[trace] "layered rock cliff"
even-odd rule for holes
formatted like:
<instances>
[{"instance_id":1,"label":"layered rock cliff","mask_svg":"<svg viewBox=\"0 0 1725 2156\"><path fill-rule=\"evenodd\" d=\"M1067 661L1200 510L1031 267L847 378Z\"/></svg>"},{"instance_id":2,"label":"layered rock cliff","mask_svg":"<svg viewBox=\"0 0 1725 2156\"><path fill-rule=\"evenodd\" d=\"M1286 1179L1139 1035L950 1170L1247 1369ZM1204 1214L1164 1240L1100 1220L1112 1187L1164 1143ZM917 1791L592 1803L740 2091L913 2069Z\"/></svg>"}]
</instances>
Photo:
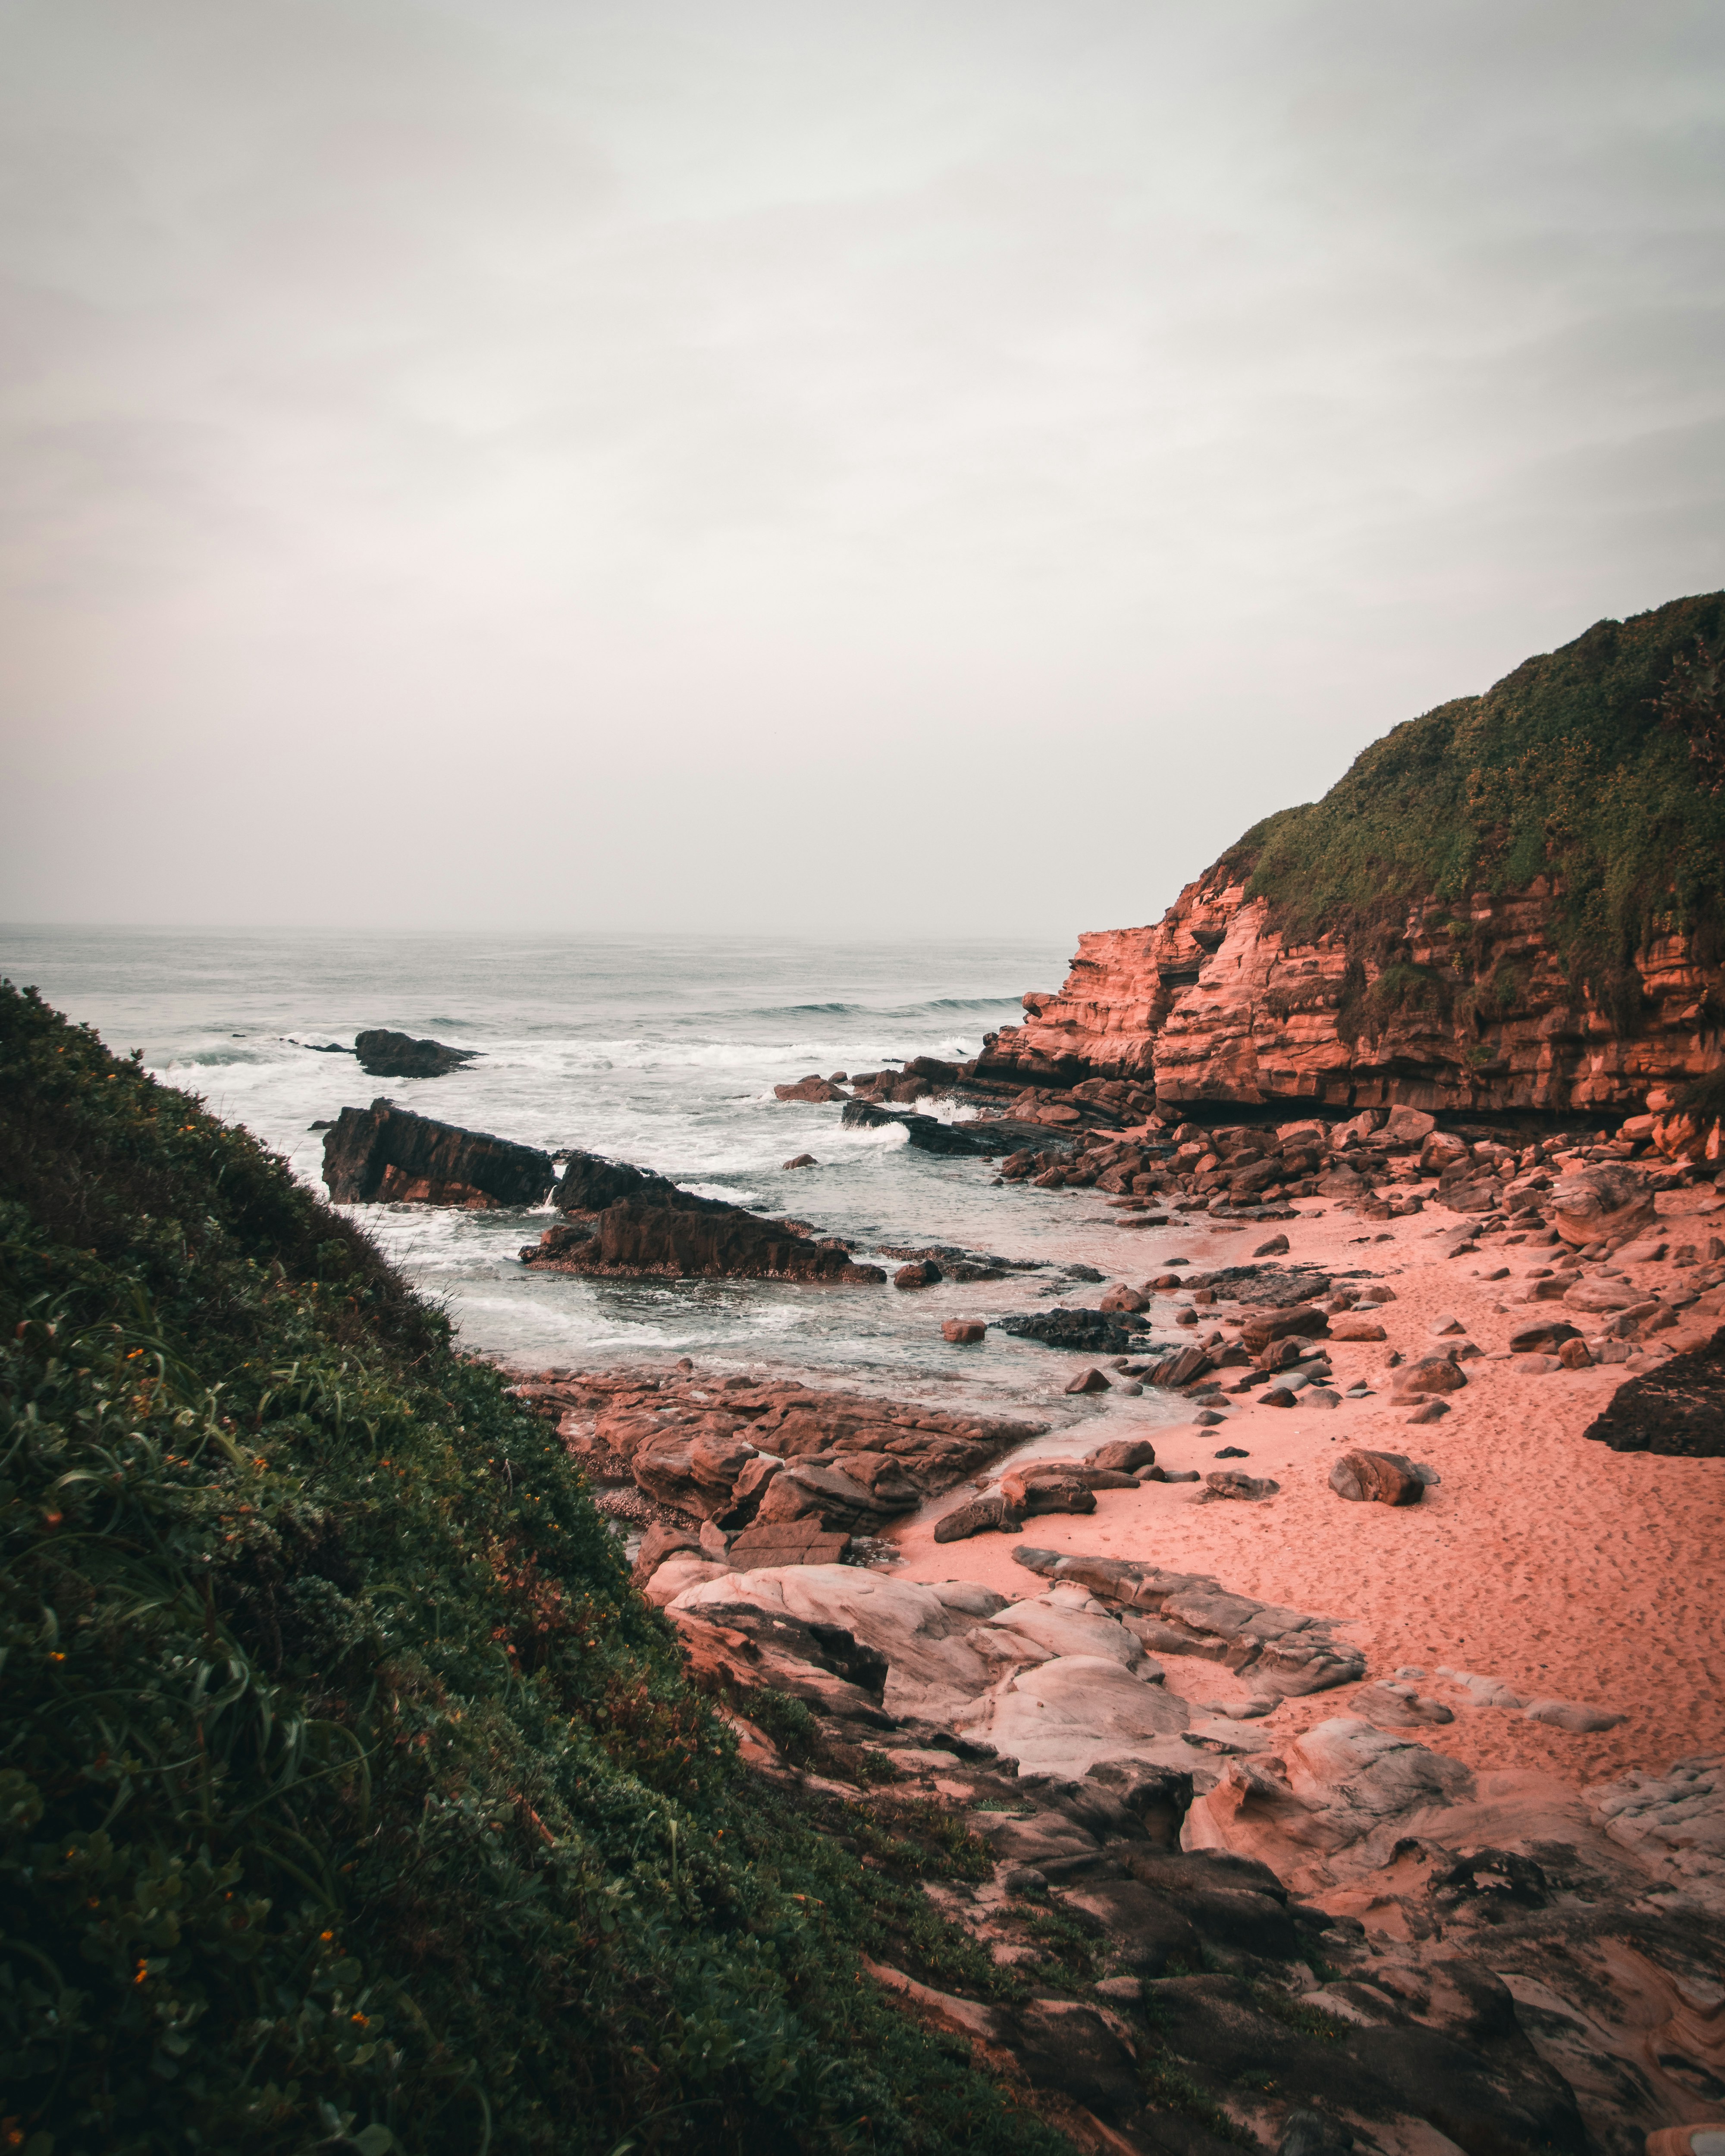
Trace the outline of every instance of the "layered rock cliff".
<instances>
[{"instance_id":1,"label":"layered rock cliff","mask_svg":"<svg viewBox=\"0 0 1725 2156\"><path fill-rule=\"evenodd\" d=\"M1397 728L1368 750L1322 801L1266 819L1183 891L1159 925L1086 934L1060 993L1025 995L1026 1023L999 1034L981 1060L982 1075L1059 1083L1099 1076L1150 1081L1167 1104L1305 1102L1353 1109L1397 1101L1434 1111L1634 1113L1703 1099L1725 1065L1725 803L1720 686L1725 593L1680 601L1625 623L1603 622L1559 651L1528 661L1483 696L1462 699Z\"/></svg>"}]
</instances>

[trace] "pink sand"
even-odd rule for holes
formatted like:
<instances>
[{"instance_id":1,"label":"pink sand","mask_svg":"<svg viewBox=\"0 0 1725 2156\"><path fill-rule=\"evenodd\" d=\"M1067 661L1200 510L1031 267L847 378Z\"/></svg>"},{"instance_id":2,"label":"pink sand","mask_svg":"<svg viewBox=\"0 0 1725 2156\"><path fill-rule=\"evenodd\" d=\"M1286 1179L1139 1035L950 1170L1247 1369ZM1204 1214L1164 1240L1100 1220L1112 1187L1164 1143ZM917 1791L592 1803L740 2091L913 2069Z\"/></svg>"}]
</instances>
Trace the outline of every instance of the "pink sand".
<instances>
[{"instance_id":1,"label":"pink sand","mask_svg":"<svg viewBox=\"0 0 1725 2156\"><path fill-rule=\"evenodd\" d=\"M1436 1258L1433 1229L1461 1224L1441 1211L1379 1226L1333 1210L1285 1224L1293 1260L1379 1272L1399 1297L1379 1310L1385 1344L1332 1343L1338 1386L1363 1380L1381 1388L1372 1399L1332 1409L1247 1406L1222 1429L1133 1421L1128 1400L1088 1427L1086 1442L1143 1432L1166 1468L1211 1471L1222 1444L1243 1445L1250 1459L1222 1463L1282 1485L1268 1502L1193 1502L1200 1484L1098 1492L1096 1513L1033 1518L1021 1537L988 1535L948 1546L932 1541L933 1512L899 1531L903 1578L974 1580L1015 1596L1040 1591L1037 1578L1012 1560L1025 1545L1137 1559L1215 1576L1227 1589L1348 1621L1340 1635L1366 1653L1369 1681L1412 1664L1427 1673L1417 1686L1457 1709L1454 1723L1414 1734L1471 1764L1544 1768L1584 1782L1725 1748L1725 1607L1717 1553L1725 1462L1617 1454L1582 1435L1625 1374L1620 1366L1527 1376L1481 1358L1440 1423L1408 1428L1409 1405L1390 1402L1387 1357L1437 1352L1433 1321L1452 1313L1487 1355L1549 1306L1522 1304L1524 1277L1552 1253L1489 1242L1476 1257ZM1411 1508L1343 1502L1327 1486L1333 1460L1350 1445L1403 1452L1439 1470L1443 1482ZM1502 1709L1475 1708L1435 1675L1440 1664L1491 1674L1527 1698L1558 1697L1627 1712L1629 1722L1604 1734L1570 1735ZM1134 1281L1162 1270L1160 1253L1190 1255L1199 1270L1240 1260L1272 1231L1255 1224L1227 1235L1198 1221L1145 1236ZM1170 1681L1189 1697L1221 1699L1242 1689L1214 1666L1170 1657ZM1281 1706L1270 1726L1280 1734L1350 1708L1354 1687ZM1684 1322L1657 1337L1676 1350L1707 1337L1717 1318ZM1110 1234L1098 1265L1117 1260L1118 1238ZM1489 1284L1479 1276L1507 1263L1512 1277ZM1664 1265L1645 1270L1650 1282L1673 1278Z\"/></svg>"}]
</instances>

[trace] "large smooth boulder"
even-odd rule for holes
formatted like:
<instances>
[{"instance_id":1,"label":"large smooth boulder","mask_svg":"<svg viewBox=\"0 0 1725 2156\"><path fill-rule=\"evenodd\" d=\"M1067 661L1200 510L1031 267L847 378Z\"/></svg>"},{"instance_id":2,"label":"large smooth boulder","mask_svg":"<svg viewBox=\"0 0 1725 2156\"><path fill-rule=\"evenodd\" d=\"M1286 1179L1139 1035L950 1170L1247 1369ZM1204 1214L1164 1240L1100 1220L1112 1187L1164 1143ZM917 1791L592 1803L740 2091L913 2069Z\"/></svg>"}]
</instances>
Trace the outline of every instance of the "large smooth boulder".
<instances>
[{"instance_id":1,"label":"large smooth boulder","mask_svg":"<svg viewBox=\"0 0 1725 2156\"><path fill-rule=\"evenodd\" d=\"M1553 1221L1565 1240L1576 1247L1615 1237L1652 1221L1656 1218L1655 1196L1645 1172L1621 1162L1589 1165L1563 1177L1552 1191Z\"/></svg>"},{"instance_id":2,"label":"large smooth boulder","mask_svg":"<svg viewBox=\"0 0 1725 2156\"><path fill-rule=\"evenodd\" d=\"M1396 1370L1392 1391L1397 1399L1417 1399L1454 1392L1465 1387L1469 1381L1460 1364L1446 1355L1428 1356Z\"/></svg>"},{"instance_id":3,"label":"large smooth boulder","mask_svg":"<svg viewBox=\"0 0 1725 2156\"><path fill-rule=\"evenodd\" d=\"M961 1734L988 1743L1019 1763L1020 1773L1051 1772L1076 1778L1098 1760L1152 1746L1159 1739L1178 1738L1189 1722L1188 1708L1178 1697L1132 1673L1111 1656L1068 1655L1010 1672L972 1713L956 1724Z\"/></svg>"},{"instance_id":4,"label":"large smooth boulder","mask_svg":"<svg viewBox=\"0 0 1725 2156\"><path fill-rule=\"evenodd\" d=\"M485 1204L513 1207L538 1204L551 1188L555 1172L550 1155L544 1151L419 1116L380 1097L368 1109L345 1108L325 1136L322 1175L331 1198L336 1203L413 1202L454 1205Z\"/></svg>"}]
</instances>

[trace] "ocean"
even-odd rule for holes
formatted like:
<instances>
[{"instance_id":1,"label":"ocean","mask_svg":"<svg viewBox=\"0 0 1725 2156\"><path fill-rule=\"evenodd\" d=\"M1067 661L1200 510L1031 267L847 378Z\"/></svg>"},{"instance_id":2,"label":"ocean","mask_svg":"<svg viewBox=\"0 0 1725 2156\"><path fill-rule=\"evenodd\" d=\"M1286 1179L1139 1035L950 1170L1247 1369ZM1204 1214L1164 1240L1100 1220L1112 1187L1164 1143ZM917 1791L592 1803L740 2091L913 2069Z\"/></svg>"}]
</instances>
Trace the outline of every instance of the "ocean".
<instances>
[{"instance_id":1,"label":"ocean","mask_svg":"<svg viewBox=\"0 0 1725 2156\"><path fill-rule=\"evenodd\" d=\"M391 1258L450 1312L465 1346L522 1367L587 1368L685 1355L730 1370L799 1373L935 1402L1093 1420L1130 1406L1135 1424L1162 1418L1158 1399L1076 1403L1063 1396L1073 1359L992 1330L983 1348L950 1347L939 1337L942 1319L1095 1301L1101 1290L1062 1272L1074 1264L1141 1280L1183 1232L1127 1230L1091 1195L996 1185L990 1163L918 1152L897 1133L845 1131L839 1106L778 1102L774 1083L928 1054L954 1060L976 1053L983 1033L1016 1020L1024 989L1057 986L1069 961L1065 946L993 941L849 944L719 937L535 936L25 927L0 930L0 974L27 985L226 1119L244 1125L320 1190L322 1135L310 1126L381 1095L434 1118L554 1150L576 1147L660 1172L697 1192L783 1212L851 1241L865 1260L882 1244L947 1243L1045 1264L1001 1284L942 1285L919 1291L747 1281L594 1281L527 1271L517 1254L555 1216L380 1204L354 1209ZM475 1062L439 1079L371 1081L351 1057L318 1051L377 1025L478 1050ZM819 1166L787 1172L783 1162L806 1152Z\"/></svg>"}]
</instances>

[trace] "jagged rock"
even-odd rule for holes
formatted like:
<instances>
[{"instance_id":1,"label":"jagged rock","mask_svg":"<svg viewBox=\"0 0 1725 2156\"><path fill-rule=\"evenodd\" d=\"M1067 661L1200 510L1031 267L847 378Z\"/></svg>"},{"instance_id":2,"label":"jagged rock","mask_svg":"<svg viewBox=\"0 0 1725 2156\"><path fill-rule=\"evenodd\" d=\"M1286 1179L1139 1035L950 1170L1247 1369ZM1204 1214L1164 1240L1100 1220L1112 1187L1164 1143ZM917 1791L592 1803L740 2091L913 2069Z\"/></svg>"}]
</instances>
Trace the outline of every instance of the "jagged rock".
<instances>
[{"instance_id":1,"label":"jagged rock","mask_svg":"<svg viewBox=\"0 0 1725 2156\"><path fill-rule=\"evenodd\" d=\"M1091 1394L1110 1389L1110 1380L1098 1369L1093 1368L1076 1375L1063 1389L1068 1394Z\"/></svg>"},{"instance_id":2,"label":"jagged rock","mask_svg":"<svg viewBox=\"0 0 1725 2156\"><path fill-rule=\"evenodd\" d=\"M442 1204L489 1204L505 1206L529 1206L541 1203L552 1186L555 1169L547 1152L422 1117L379 1098L367 1109L345 1108L325 1137L322 1173L331 1199L336 1203L414 1202Z\"/></svg>"},{"instance_id":3,"label":"jagged rock","mask_svg":"<svg viewBox=\"0 0 1725 2156\"><path fill-rule=\"evenodd\" d=\"M1699 1347L1674 1356L1656 1368L1630 1379L1616 1390L1604 1410L1583 1434L1620 1452L1645 1452L1697 1459L1725 1457L1725 1328Z\"/></svg>"},{"instance_id":4,"label":"jagged rock","mask_svg":"<svg viewBox=\"0 0 1725 2156\"><path fill-rule=\"evenodd\" d=\"M803 1080L789 1084L778 1084L773 1088L775 1097L781 1101L793 1101L821 1104L847 1097L839 1089L817 1074L812 1074Z\"/></svg>"},{"instance_id":5,"label":"jagged rock","mask_svg":"<svg viewBox=\"0 0 1725 2156\"><path fill-rule=\"evenodd\" d=\"M448 1074L476 1058L478 1051L449 1047L429 1039L417 1040L400 1032L376 1029L361 1032L356 1038L354 1051L365 1074L377 1078L421 1078Z\"/></svg>"},{"instance_id":6,"label":"jagged rock","mask_svg":"<svg viewBox=\"0 0 1725 2156\"><path fill-rule=\"evenodd\" d=\"M1123 1611L1142 1641L1155 1653L1196 1654L1264 1678L1283 1694L1305 1694L1354 1681L1365 1673L1364 1658L1358 1650L1333 1639L1328 1620L1225 1592L1211 1577L1168 1571L1153 1565L1104 1557L1070 1555L1028 1547L1014 1551L1014 1561L1058 1584L1070 1583Z\"/></svg>"},{"instance_id":7,"label":"jagged rock","mask_svg":"<svg viewBox=\"0 0 1725 2156\"><path fill-rule=\"evenodd\" d=\"M1095 1310L1059 1306L1042 1313L1010 1313L993 1322L999 1329L1014 1337L1029 1338L1052 1347L1082 1352L1122 1353L1132 1347L1136 1332L1144 1329L1144 1321L1131 1313L1105 1314Z\"/></svg>"},{"instance_id":8,"label":"jagged rock","mask_svg":"<svg viewBox=\"0 0 1725 2156\"><path fill-rule=\"evenodd\" d=\"M553 1197L558 1210L572 1217L565 1226L548 1230L523 1259L537 1269L588 1275L767 1277L861 1285L885 1280L880 1268L854 1265L845 1248L814 1240L791 1223L767 1220L738 1206L686 1193L663 1177L589 1153L572 1152Z\"/></svg>"},{"instance_id":9,"label":"jagged rock","mask_svg":"<svg viewBox=\"0 0 1725 2156\"><path fill-rule=\"evenodd\" d=\"M1208 1352L1195 1347L1189 1347L1174 1350L1156 1364L1148 1374L1148 1382L1158 1389L1175 1389L1194 1382L1213 1367Z\"/></svg>"}]
</instances>

